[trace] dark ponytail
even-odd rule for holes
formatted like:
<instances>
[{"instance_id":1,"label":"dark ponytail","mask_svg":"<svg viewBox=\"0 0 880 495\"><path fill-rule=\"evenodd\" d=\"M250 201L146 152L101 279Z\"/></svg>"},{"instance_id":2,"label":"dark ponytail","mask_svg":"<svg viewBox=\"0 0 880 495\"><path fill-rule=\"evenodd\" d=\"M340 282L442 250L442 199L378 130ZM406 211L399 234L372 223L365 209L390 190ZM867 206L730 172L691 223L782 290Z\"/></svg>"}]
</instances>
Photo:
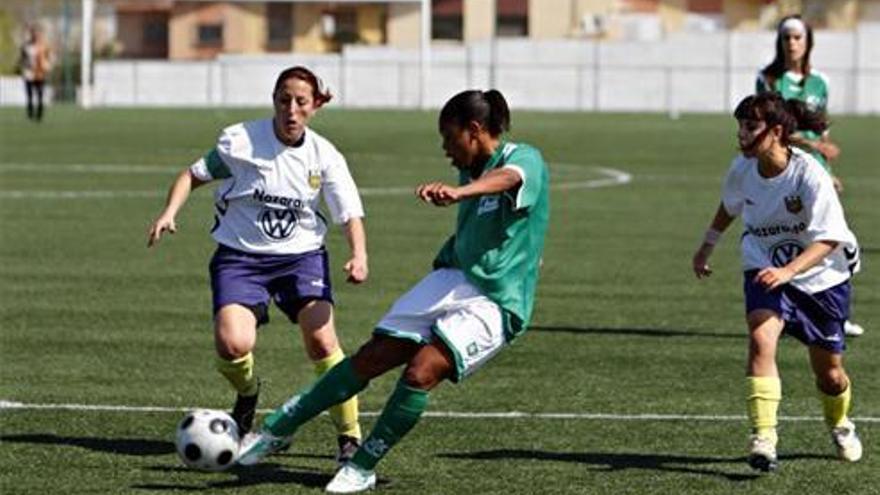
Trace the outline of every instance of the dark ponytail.
<instances>
[{"instance_id":1,"label":"dark ponytail","mask_svg":"<svg viewBox=\"0 0 880 495\"><path fill-rule=\"evenodd\" d=\"M749 96L742 100L737 106L734 112L735 118L739 120L752 120L763 121L770 128L776 125L781 125L783 129L782 142L788 144L791 134L800 131L812 131L821 135L829 126L824 112L810 111L802 101L792 99L784 100L778 93L769 92Z\"/></svg>"},{"instance_id":2,"label":"dark ponytail","mask_svg":"<svg viewBox=\"0 0 880 495\"><path fill-rule=\"evenodd\" d=\"M466 90L455 95L446 103L440 113L439 120L440 124L452 123L464 129L471 121L476 121L488 131L491 136L496 137L509 130L510 126L510 113L508 105L503 95L498 90L492 89L487 91L473 90Z\"/></svg>"}]
</instances>

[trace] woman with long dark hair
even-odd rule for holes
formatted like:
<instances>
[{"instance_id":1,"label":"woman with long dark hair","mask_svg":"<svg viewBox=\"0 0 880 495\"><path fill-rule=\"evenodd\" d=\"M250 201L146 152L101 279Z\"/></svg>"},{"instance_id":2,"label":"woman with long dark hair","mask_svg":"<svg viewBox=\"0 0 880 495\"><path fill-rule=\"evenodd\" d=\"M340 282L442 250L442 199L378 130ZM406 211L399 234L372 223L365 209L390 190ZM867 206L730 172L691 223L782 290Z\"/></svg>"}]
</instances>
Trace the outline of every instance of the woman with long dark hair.
<instances>
[{"instance_id":1,"label":"woman with long dark hair","mask_svg":"<svg viewBox=\"0 0 880 495\"><path fill-rule=\"evenodd\" d=\"M756 84L756 93L771 91L779 93L785 100L792 99L802 101L811 112L826 114L829 95L829 81L825 75L811 66L810 58L814 43L813 29L799 15L791 15L784 18L778 23L775 56L772 62L759 72ZM831 164L840 154L839 148L830 138L828 127L820 133L810 129L797 129L790 137L791 143L810 153L832 176L833 185L838 192L843 191L843 182L833 174ZM864 327L847 320L845 327L846 335L857 336L864 334Z\"/></svg>"},{"instance_id":2,"label":"woman with long dark hair","mask_svg":"<svg viewBox=\"0 0 880 495\"><path fill-rule=\"evenodd\" d=\"M776 363L777 343L784 332L806 345L824 413L824 418L839 458L853 463L862 457L862 446L849 415L852 398L851 380L843 366L845 343L844 323L849 315L852 276L859 267L859 248L855 237L849 228L829 174L825 173L811 155L792 145L791 136L800 128L822 133L827 125L823 116L809 110L799 100L786 100L772 92L744 98L734 113L739 125L738 140L742 153L734 159L724 182L721 202L700 246L693 257L693 270L700 280L712 274L708 261L715 246L736 217L742 217L744 230L740 243L744 276L745 311L749 334L749 350L747 366L748 408L751 427L748 462L755 469L769 471L777 468L777 409L783 393Z\"/></svg>"}]
</instances>

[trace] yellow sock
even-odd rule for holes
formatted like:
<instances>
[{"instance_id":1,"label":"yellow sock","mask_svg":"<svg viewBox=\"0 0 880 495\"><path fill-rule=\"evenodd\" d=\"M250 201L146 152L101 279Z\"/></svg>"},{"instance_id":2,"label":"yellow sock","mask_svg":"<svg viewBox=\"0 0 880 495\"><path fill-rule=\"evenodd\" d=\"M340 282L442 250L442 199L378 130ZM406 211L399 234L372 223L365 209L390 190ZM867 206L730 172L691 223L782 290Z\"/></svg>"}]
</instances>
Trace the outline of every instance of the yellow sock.
<instances>
[{"instance_id":1,"label":"yellow sock","mask_svg":"<svg viewBox=\"0 0 880 495\"><path fill-rule=\"evenodd\" d=\"M361 432L358 420L358 405L357 396L355 396L340 404L331 407L328 411L337 430L338 435L344 435L360 439L361 437ZM321 376L345 358L343 351L338 348L325 358L313 362L316 376Z\"/></svg>"},{"instance_id":2,"label":"yellow sock","mask_svg":"<svg viewBox=\"0 0 880 495\"><path fill-rule=\"evenodd\" d=\"M759 377L751 376L747 378L749 391L748 400L749 417L753 431L757 435L770 440L775 444L777 440L776 428L778 406L781 400L781 380L777 377Z\"/></svg>"},{"instance_id":3,"label":"yellow sock","mask_svg":"<svg viewBox=\"0 0 880 495\"><path fill-rule=\"evenodd\" d=\"M851 391L852 387L850 382L847 387L843 392L836 396L832 396L819 391L819 395L822 402L825 421L830 428L841 426L847 422L847 416L851 406L852 396Z\"/></svg>"},{"instance_id":4,"label":"yellow sock","mask_svg":"<svg viewBox=\"0 0 880 495\"><path fill-rule=\"evenodd\" d=\"M227 360L217 356L215 360L215 364L217 369L230 383L240 396L252 396L258 392L258 380L253 372L254 366L254 359L252 353L248 354L240 358L232 360Z\"/></svg>"}]
</instances>

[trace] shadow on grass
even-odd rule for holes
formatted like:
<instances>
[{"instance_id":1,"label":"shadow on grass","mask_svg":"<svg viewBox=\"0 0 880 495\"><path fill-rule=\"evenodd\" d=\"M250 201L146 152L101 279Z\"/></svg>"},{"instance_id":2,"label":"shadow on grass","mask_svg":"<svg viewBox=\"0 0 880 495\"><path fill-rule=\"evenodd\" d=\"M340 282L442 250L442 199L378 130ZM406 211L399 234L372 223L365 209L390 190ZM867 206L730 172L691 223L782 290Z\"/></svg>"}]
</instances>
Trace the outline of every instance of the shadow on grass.
<instances>
[{"instance_id":1,"label":"shadow on grass","mask_svg":"<svg viewBox=\"0 0 880 495\"><path fill-rule=\"evenodd\" d=\"M567 453L530 450L503 449L468 453L439 454L440 458L499 461L522 460L534 460L577 463L592 466L599 470L610 471L621 471L631 469L639 469L720 477L735 482L749 481L761 477L759 473L740 470L723 470L713 467L702 467L717 464L737 463L746 466L746 457L730 458L704 457L656 454L598 453ZM805 459L834 459L830 456L825 456L809 454L780 455L780 462Z\"/></svg>"},{"instance_id":2,"label":"shadow on grass","mask_svg":"<svg viewBox=\"0 0 880 495\"><path fill-rule=\"evenodd\" d=\"M176 451L172 442L141 439L124 439L81 437L68 437L51 434L20 434L18 435L8 435L0 436L0 441L14 443L25 443L49 445L66 445L84 448L95 451L134 456L143 456L166 455Z\"/></svg>"},{"instance_id":3,"label":"shadow on grass","mask_svg":"<svg viewBox=\"0 0 880 495\"><path fill-rule=\"evenodd\" d=\"M234 478L218 481L209 481L197 484L165 483L133 484L132 489L156 491L197 491L226 489L233 490L254 486L267 485L298 486L308 488L322 488L332 479L334 472L303 466L283 466L276 463L265 463L247 467L238 466L221 474L234 476ZM167 473L190 473L201 476L205 474L182 467L153 466L149 470ZM378 486L387 485L389 481L381 478L376 481Z\"/></svg>"},{"instance_id":4,"label":"shadow on grass","mask_svg":"<svg viewBox=\"0 0 880 495\"><path fill-rule=\"evenodd\" d=\"M586 334L657 337L693 337L706 338L735 339L744 340L748 337L744 334L711 332L666 329L644 328L627 328L593 327L553 326L539 326L530 326L530 331L538 332L559 333Z\"/></svg>"}]
</instances>

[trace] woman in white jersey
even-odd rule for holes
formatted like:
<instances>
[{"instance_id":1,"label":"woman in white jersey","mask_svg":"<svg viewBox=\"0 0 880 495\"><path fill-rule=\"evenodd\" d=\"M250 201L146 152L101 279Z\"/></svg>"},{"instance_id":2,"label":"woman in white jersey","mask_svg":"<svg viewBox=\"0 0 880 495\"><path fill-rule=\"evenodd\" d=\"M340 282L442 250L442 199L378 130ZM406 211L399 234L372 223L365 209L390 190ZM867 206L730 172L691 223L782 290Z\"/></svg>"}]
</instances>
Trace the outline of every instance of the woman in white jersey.
<instances>
[{"instance_id":1,"label":"woman in white jersey","mask_svg":"<svg viewBox=\"0 0 880 495\"><path fill-rule=\"evenodd\" d=\"M759 72L756 83L756 93L772 91L778 93L785 99L795 99L804 102L809 111L827 113L830 84L827 77L812 66L810 58L814 43L813 29L799 15L790 15L780 21L777 30L775 56L772 62ZM832 173L832 164L840 154L840 149L831 139L828 129L821 133L803 129L792 134L791 143L810 153L831 175L835 188L840 193L843 189L842 181ZM864 328L860 325L847 320L844 326L846 334L850 336L858 336L864 334Z\"/></svg>"},{"instance_id":2,"label":"woman in white jersey","mask_svg":"<svg viewBox=\"0 0 880 495\"><path fill-rule=\"evenodd\" d=\"M776 443L777 408L781 398L781 384L775 359L778 341L783 333L793 336L807 346L827 425L840 458L853 463L862 457L862 445L848 416L852 394L851 382L843 366L844 334L843 325L849 314L852 274L858 269L858 248L855 236L849 229L830 177L809 154L791 145L790 138L794 130L806 128L821 133L826 125L823 116L808 111L802 102L784 99L775 92L746 97L737 107L734 114L739 124L738 140L742 154L735 158L724 182L721 203L701 245L693 257L693 269L698 279L711 275L708 260L721 235L739 215L745 227L741 242L746 312L750 342L747 368L749 417L751 425L749 464L756 469L768 471L777 468Z\"/></svg>"},{"instance_id":3,"label":"woman in white jersey","mask_svg":"<svg viewBox=\"0 0 880 495\"><path fill-rule=\"evenodd\" d=\"M211 234L219 245L210 263L214 316L214 337L217 354L216 367L238 392L232 414L243 435L252 427L260 383L254 371L254 350L258 326L267 322L270 298L301 330L305 350L320 375L344 359L335 332L328 257L323 243L328 224L318 207L323 196L334 222L342 225L352 253L344 266L349 282L359 284L366 280L368 271L362 202L343 155L326 139L307 126L310 120L332 96L309 69L297 66L284 71L278 76L273 93L274 117L232 125L223 130L215 148L180 174L170 189L164 210L150 227L148 245L157 244L164 232L176 232L175 218L191 191L209 182L220 181L215 193L215 224ZM330 410L338 432L338 461L345 462L359 445L360 434L356 397Z\"/></svg>"}]
</instances>

